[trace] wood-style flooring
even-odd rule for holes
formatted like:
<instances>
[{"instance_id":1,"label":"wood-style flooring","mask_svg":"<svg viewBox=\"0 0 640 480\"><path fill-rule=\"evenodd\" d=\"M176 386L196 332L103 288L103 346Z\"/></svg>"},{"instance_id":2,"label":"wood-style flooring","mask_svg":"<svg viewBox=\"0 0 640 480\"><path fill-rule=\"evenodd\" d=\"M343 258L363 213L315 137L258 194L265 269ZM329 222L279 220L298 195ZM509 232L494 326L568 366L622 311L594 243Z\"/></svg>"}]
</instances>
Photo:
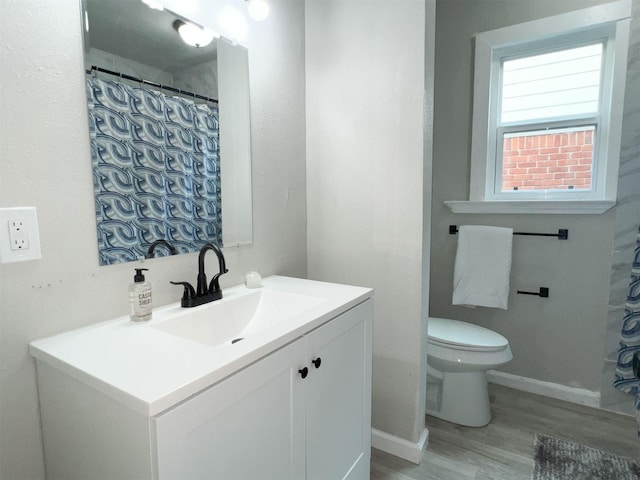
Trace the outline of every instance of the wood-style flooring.
<instances>
[{"instance_id":1,"label":"wood-style flooring","mask_svg":"<svg viewBox=\"0 0 640 480\"><path fill-rule=\"evenodd\" d=\"M583 444L640 461L640 439L637 435L637 424L634 418L515 390L496 385L489 385L492 421L489 425L480 428L462 427L430 416L426 416L426 424L429 431L429 441L421 463L417 465L373 448L371 467L371 480L530 480L533 472L533 454L534 434L539 433Z\"/></svg>"}]
</instances>

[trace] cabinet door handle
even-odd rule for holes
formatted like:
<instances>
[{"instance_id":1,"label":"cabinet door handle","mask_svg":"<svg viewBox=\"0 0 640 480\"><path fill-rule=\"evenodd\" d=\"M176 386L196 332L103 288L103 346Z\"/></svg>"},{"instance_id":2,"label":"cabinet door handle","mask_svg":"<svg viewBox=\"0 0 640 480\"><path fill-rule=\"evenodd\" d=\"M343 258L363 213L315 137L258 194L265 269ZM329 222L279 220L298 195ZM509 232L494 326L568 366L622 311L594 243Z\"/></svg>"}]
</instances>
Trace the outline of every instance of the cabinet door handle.
<instances>
[{"instance_id":1,"label":"cabinet door handle","mask_svg":"<svg viewBox=\"0 0 640 480\"><path fill-rule=\"evenodd\" d=\"M307 377L308 373L308 368L306 367L303 368L298 370L299 373L304 380Z\"/></svg>"},{"instance_id":2,"label":"cabinet door handle","mask_svg":"<svg viewBox=\"0 0 640 480\"><path fill-rule=\"evenodd\" d=\"M317 370L320 366L321 364L321 358L319 357L313 360L311 361Z\"/></svg>"}]
</instances>

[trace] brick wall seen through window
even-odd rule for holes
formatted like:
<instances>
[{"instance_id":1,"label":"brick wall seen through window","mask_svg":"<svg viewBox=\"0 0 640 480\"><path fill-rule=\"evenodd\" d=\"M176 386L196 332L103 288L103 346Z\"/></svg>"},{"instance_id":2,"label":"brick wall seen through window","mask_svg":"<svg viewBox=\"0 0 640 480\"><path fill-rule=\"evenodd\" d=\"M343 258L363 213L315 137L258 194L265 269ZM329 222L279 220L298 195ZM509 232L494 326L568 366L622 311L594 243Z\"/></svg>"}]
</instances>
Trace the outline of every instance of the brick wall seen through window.
<instances>
[{"instance_id":1,"label":"brick wall seen through window","mask_svg":"<svg viewBox=\"0 0 640 480\"><path fill-rule=\"evenodd\" d=\"M504 136L503 145L502 191L527 190L549 190L590 189L592 185L593 145L594 130L592 126L562 132L535 134L529 132L518 134L509 134Z\"/></svg>"}]
</instances>

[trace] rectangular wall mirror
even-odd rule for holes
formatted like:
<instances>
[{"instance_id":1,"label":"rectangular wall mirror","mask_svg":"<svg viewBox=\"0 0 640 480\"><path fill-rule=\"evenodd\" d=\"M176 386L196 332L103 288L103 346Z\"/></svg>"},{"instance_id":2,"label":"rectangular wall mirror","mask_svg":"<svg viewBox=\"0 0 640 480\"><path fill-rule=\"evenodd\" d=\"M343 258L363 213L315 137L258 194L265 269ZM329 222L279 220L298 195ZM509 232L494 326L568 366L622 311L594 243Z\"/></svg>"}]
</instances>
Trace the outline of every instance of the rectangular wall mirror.
<instances>
[{"instance_id":1,"label":"rectangular wall mirror","mask_svg":"<svg viewBox=\"0 0 640 480\"><path fill-rule=\"evenodd\" d=\"M149 247L158 240L168 241L178 254L198 251L207 241L226 247L252 243L251 159L248 51L222 37L193 41L197 46L187 45L178 30L190 21L167 10L152 9L140 0L82 0L84 51L99 259L101 265L132 261L148 255ZM154 251L157 256L170 254L163 244Z\"/></svg>"}]
</instances>

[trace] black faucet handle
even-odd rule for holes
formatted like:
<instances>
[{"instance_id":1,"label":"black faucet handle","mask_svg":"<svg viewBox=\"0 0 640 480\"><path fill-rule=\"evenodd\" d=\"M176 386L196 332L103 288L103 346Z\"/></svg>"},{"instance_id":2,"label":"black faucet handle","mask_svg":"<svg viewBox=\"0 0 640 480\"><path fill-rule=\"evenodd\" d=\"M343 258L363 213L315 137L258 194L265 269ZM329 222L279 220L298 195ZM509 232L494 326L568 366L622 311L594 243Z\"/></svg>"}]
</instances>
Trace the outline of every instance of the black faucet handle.
<instances>
[{"instance_id":1,"label":"black faucet handle","mask_svg":"<svg viewBox=\"0 0 640 480\"><path fill-rule=\"evenodd\" d=\"M185 281L181 282L176 282L170 281L171 284L176 285L181 285L184 287L184 291L182 299L191 299L196 298L196 292L193 286L189 283Z\"/></svg>"},{"instance_id":2,"label":"black faucet handle","mask_svg":"<svg viewBox=\"0 0 640 480\"><path fill-rule=\"evenodd\" d=\"M214 275L209 285L208 292L211 293L218 292L220 291L219 278L222 275L228 272L228 269L224 268L223 271L220 272Z\"/></svg>"}]
</instances>

